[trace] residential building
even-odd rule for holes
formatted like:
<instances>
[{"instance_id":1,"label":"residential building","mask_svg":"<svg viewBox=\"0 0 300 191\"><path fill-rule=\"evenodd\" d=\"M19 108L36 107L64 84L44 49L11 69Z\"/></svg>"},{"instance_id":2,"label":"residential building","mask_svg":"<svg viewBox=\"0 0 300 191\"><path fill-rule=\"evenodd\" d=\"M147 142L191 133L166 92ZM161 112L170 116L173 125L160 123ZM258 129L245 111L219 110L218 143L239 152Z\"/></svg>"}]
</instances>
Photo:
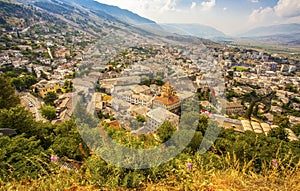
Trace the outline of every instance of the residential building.
<instances>
[{"instance_id":1,"label":"residential building","mask_svg":"<svg viewBox=\"0 0 300 191\"><path fill-rule=\"evenodd\" d=\"M170 121L173 126L178 127L179 121L179 116L163 108L159 107L155 109L154 109L147 113L147 121L146 126L153 132L157 130L160 125L166 120Z\"/></svg>"},{"instance_id":2,"label":"residential building","mask_svg":"<svg viewBox=\"0 0 300 191\"><path fill-rule=\"evenodd\" d=\"M35 92L37 93L43 98L45 97L47 93L52 92L56 92L59 88L60 90L60 83L58 81L52 80L54 81L41 80L41 81L33 86L35 88Z\"/></svg>"},{"instance_id":3,"label":"residential building","mask_svg":"<svg viewBox=\"0 0 300 191\"><path fill-rule=\"evenodd\" d=\"M231 114L239 114L243 113L244 109L243 110L243 106L240 101L230 102L227 101L226 104L226 113L230 115Z\"/></svg>"}]
</instances>

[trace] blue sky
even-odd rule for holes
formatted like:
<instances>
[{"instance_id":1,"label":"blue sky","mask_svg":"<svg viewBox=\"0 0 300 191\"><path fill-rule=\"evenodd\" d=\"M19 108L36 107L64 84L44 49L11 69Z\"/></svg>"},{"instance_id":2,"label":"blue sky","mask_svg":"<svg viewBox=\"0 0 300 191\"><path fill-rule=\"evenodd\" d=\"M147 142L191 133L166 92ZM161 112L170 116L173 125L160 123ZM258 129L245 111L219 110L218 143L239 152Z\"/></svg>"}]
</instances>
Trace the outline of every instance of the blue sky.
<instances>
[{"instance_id":1,"label":"blue sky","mask_svg":"<svg viewBox=\"0 0 300 191\"><path fill-rule=\"evenodd\" d=\"M300 23L300 0L96 0L102 3L119 6L120 8L127 9L145 17L155 21L158 23L196 23L210 25L222 31L227 34L231 34L236 33L260 26L264 26L287 23Z\"/></svg>"}]
</instances>

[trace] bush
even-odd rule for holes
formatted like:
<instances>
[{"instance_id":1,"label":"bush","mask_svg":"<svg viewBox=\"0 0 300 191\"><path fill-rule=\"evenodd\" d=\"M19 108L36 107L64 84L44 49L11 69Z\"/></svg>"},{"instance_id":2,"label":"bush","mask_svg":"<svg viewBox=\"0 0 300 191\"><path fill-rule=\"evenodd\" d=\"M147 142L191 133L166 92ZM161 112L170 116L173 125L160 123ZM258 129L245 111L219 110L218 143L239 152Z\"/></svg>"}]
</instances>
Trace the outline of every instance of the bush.
<instances>
[{"instance_id":1,"label":"bush","mask_svg":"<svg viewBox=\"0 0 300 191\"><path fill-rule=\"evenodd\" d=\"M56 108L52 106L42 106L40 109L42 116L51 121L52 119L53 121L56 117Z\"/></svg>"}]
</instances>

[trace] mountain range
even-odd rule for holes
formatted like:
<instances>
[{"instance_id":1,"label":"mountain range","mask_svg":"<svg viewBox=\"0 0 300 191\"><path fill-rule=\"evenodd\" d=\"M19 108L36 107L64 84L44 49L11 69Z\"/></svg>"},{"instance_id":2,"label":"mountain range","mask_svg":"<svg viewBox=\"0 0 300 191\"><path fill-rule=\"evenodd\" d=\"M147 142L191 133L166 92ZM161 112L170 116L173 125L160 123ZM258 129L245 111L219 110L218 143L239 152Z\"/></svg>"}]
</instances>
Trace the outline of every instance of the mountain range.
<instances>
[{"instance_id":1,"label":"mountain range","mask_svg":"<svg viewBox=\"0 0 300 191\"><path fill-rule=\"evenodd\" d=\"M182 24L178 23L166 24L159 24L149 19L140 16L128 10L122 9L116 6L107 5L93 0L17 0L20 2L28 3L36 6L42 9L68 19L71 14L76 15L81 15L83 19L89 19L93 20L95 15L101 20L108 22L113 25L117 23L125 27L143 31L144 33L165 36L170 36L171 33L174 34L191 36L214 40L230 40L255 41L288 45L300 45L300 24L286 24L260 27L254 28L248 31L242 33L229 36L218 30L210 26L198 24Z\"/></svg>"},{"instance_id":2,"label":"mountain range","mask_svg":"<svg viewBox=\"0 0 300 191\"><path fill-rule=\"evenodd\" d=\"M266 26L262 27L258 27L242 33L236 35L236 36L241 37L257 37L281 35L288 35L298 33L300 32L300 24L293 23L291 24L285 24Z\"/></svg>"},{"instance_id":3,"label":"mountain range","mask_svg":"<svg viewBox=\"0 0 300 191\"><path fill-rule=\"evenodd\" d=\"M62 0L62 1L72 5L72 4L76 4L89 9L91 11L99 14L104 13L108 15L110 15L118 19L118 20L126 22L132 24L140 24L142 23L147 24L151 24L155 25L156 24L155 22L151 20L140 16L130 11L123 9L120 8L116 6L107 5L93 0Z\"/></svg>"},{"instance_id":4,"label":"mountain range","mask_svg":"<svg viewBox=\"0 0 300 191\"><path fill-rule=\"evenodd\" d=\"M172 24L160 24L160 25L164 30L168 31L172 31L172 33L174 33L182 35L189 35L197 37L210 39L218 37L225 37L226 35L222 32L212 27L206 25L196 24L179 24L176 23Z\"/></svg>"}]
</instances>

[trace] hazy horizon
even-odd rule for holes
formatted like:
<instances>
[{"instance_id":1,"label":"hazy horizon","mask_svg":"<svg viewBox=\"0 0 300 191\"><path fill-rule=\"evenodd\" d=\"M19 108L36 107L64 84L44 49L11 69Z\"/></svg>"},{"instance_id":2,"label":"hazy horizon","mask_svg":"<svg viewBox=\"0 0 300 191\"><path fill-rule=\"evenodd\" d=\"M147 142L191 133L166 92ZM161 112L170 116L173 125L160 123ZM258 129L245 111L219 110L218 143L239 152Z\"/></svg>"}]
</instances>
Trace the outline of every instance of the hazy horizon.
<instances>
[{"instance_id":1,"label":"hazy horizon","mask_svg":"<svg viewBox=\"0 0 300 191\"><path fill-rule=\"evenodd\" d=\"M120 0L97 0L98 2L117 6L123 9L127 9L139 15L152 20L158 23L174 23L197 24L201 24L211 26L219 30L228 35L246 31L257 27L281 24L296 23L300 23L300 0L231 0L230 2L223 0L153 0L128 0L124 1Z\"/></svg>"}]
</instances>

